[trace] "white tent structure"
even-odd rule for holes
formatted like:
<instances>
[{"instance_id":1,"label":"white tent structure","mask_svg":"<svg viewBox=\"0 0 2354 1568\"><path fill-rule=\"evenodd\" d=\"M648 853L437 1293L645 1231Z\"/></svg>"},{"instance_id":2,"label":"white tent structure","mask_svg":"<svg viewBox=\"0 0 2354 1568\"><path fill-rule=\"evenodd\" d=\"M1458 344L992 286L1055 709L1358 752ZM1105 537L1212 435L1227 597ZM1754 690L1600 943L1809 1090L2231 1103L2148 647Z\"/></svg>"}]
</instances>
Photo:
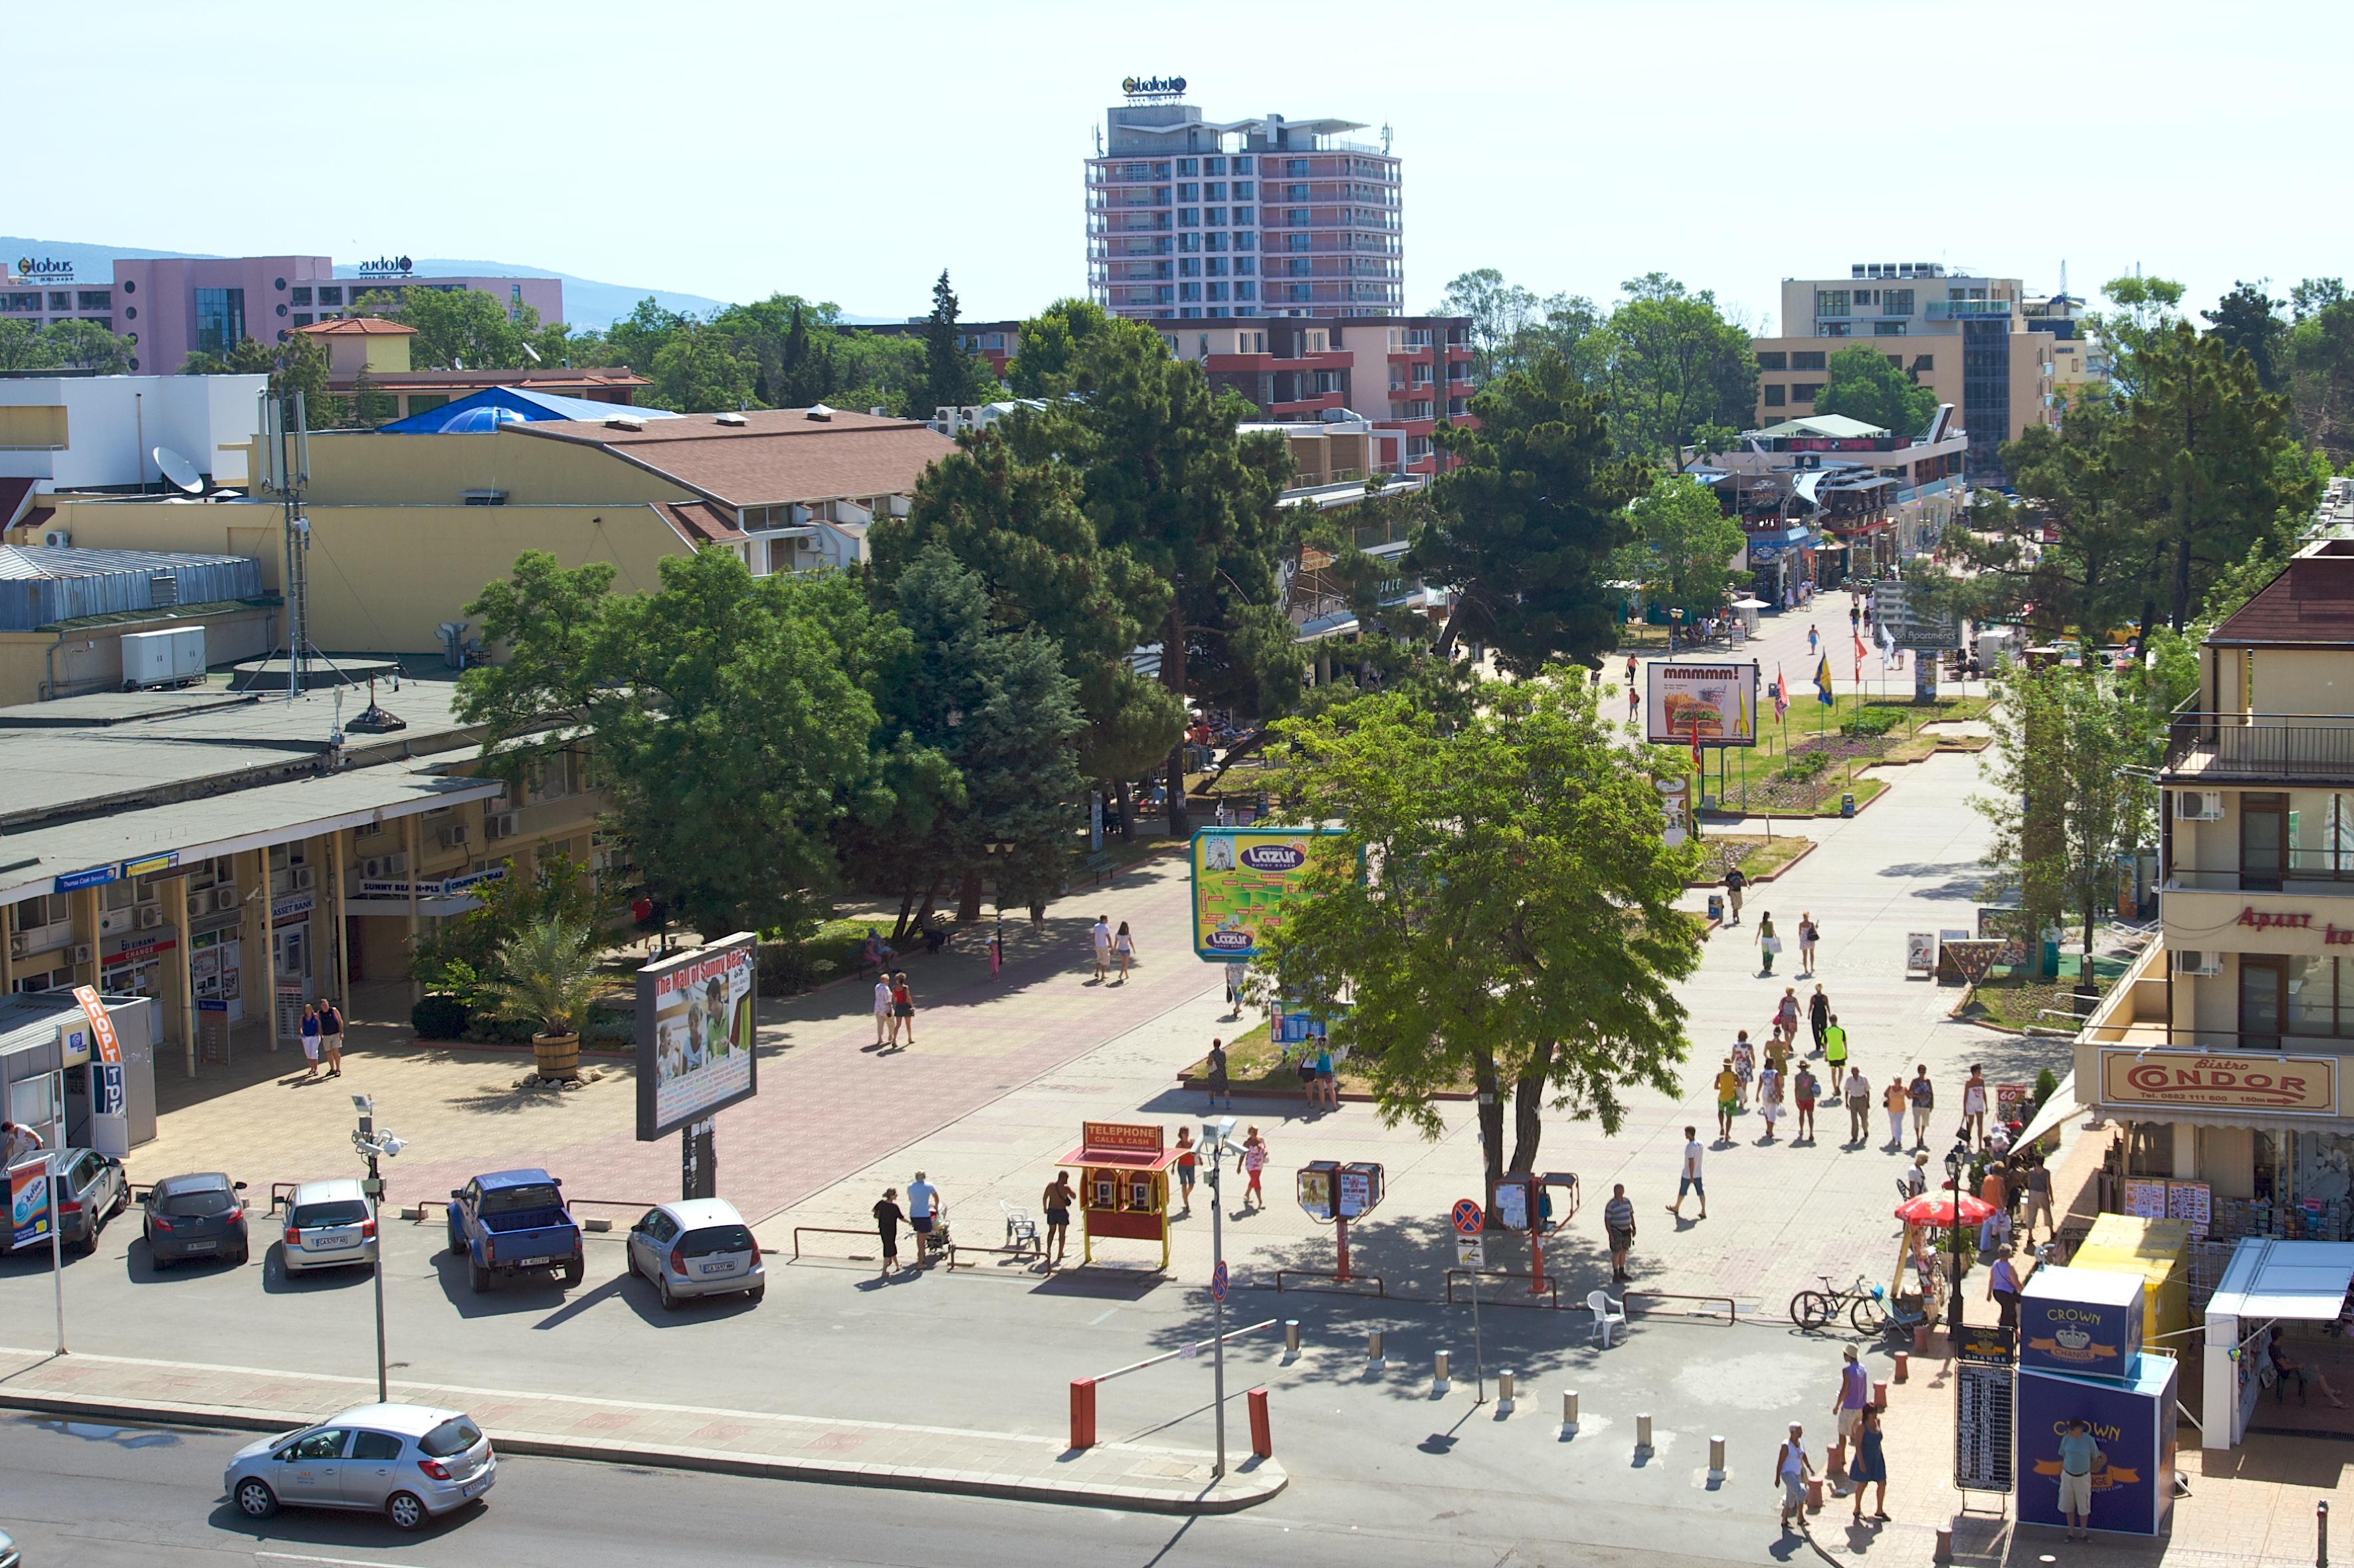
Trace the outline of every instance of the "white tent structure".
<instances>
[{"instance_id":1,"label":"white tent structure","mask_svg":"<svg viewBox=\"0 0 2354 1568\"><path fill-rule=\"evenodd\" d=\"M2354 1244L2249 1238L2241 1239L2206 1309L2202 1446L2210 1449L2235 1447L2244 1434L2262 1384L2257 1371L2273 1326L2285 1322L2328 1322L2344 1313L2349 1287L2354 1285Z\"/></svg>"}]
</instances>

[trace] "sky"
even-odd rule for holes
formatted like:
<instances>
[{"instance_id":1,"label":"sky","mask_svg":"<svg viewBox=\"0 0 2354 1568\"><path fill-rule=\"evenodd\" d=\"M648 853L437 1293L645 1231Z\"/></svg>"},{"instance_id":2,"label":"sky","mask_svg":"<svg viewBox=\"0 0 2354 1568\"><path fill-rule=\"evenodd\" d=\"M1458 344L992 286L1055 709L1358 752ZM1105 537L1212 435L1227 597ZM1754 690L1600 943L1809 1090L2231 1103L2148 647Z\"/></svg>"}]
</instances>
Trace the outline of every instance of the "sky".
<instances>
[{"instance_id":1,"label":"sky","mask_svg":"<svg viewBox=\"0 0 2354 1568\"><path fill-rule=\"evenodd\" d=\"M1182 75L1208 119L1341 117L1391 127L1402 159L1407 308L1431 310L1453 275L1488 266L1536 291L1611 299L1624 278L1662 270L1765 329L1783 277L1841 276L1854 260L1941 260L2056 290L2062 262L2076 294L2141 264L2208 304L2237 281L2354 273L2354 203L2337 186L2354 8L2337 3L2041 0L2039 4L1822 0L1800 8L1655 0L1437 6L1373 0L1320 8L981 0L976 4L443 4L299 8L239 0L116 0L102 67L15 72L10 115L31 155L0 165L0 233L186 251L477 257L738 301L790 291L874 317L920 314L944 266L970 321L1022 316L1086 287L1082 161L1124 75Z\"/></svg>"}]
</instances>

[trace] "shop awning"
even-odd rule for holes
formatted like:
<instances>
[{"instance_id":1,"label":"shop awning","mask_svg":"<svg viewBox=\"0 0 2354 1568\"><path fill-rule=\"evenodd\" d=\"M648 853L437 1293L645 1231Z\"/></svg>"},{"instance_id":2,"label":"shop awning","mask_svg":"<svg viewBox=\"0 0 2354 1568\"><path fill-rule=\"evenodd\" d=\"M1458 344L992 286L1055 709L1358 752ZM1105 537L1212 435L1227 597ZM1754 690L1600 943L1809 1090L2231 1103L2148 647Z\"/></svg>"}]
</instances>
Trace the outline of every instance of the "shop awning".
<instances>
[{"instance_id":1,"label":"shop awning","mask_svg":"<svg viewBox=\"0 0 2354 1568\"><path fill-rule=\"evenodd\" d=\"M2084 1108L2075 1093L2073 1068L2059 1078L2056 1087L2015 1140L2016 1145L2029 1144L2057 1130L2071 1117Z\"/></svg>"},{"instance_id":2,"label":"shop awning","mask_svg":"<svg viewBox=\"0 0 2354 1568\"><path fill-rule=\"evenodd\" d=\"M2333 1243L2249 1237L2241 1240L2206 1310L2210 1319L2227 1315L2244 1321L2330 1321L2343 1312L2349 1285L2354 1285L2354 1243Z\"/></svg>"}]
</instances>

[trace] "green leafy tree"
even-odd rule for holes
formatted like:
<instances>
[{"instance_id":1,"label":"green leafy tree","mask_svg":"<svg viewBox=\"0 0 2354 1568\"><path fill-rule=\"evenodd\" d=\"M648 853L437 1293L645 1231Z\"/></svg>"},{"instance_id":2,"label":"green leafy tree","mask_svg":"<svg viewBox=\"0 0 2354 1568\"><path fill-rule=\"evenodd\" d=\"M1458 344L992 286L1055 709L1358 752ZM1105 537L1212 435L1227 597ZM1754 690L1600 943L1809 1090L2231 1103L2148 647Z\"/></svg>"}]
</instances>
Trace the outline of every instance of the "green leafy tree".
<instances>
[{"instance_id":1,"label":"green leafy tree","mask_svg":"<svg viewBox=\"0 0 2354 1568\"><path fill-rule=\"evenodd\" d=\"M969 406L990 399L996 390L995 379L984 363L966 349L959 324L960 303L944 268L932 290L933 305L923 330L924 364L920 384L909 392L908 418L929 418L938 407Z\"/></svg>"},{"instance_id":2,"label":"green leafy tree","mask_svg":"<svg viewBox=\"0 0 2354 1568\"><path fill-rule=\"evenodd\" d=\"M93 323L76 320L58 321L40 329L21 321L0 321L0 370L87 369L101 374L123 374L129 371L131 355L129 343Z\"/></svg>"},{"instance_id":3,"label":"green leafy tree","mask_svg":"<svg viewBox=\"0 0 2354 1568\"><path fill-rule=\"evenodd\" d=\"M1623 453L1681 471L1688 446L1721 451L1754 417L1758 373L1747 332L1723 316L1710 290L1692 292L1674 280L1655 271L1623 284L1627 295L1599 329L1598 370L1606 397L1610 428Z\"/></svg>"},{"instance_id":4,"label":"green leafy tree","mask_svg":"<svg viewBox=\"0 0 2354 1568\"><path fill-rule=\"evenodd\" d=\"M1509 283L1498 269L1484 268L1464 272L1448 282L1434 314L1469 317L1475 377L1482 383L1514 364L1517 341L1542 319L1539 297L1523 286Z\"/></svg>"},{"instance_id":5,"label":"green leafy tree","mask_svg":"<svg viewBox=\"0 0 2354 1568\"><path fill-rule=\"evenodd\" d=\"M1028 464L1065 461L1080 473L1080 504L1104 546L1124 552L1162 583L1170 596L1160 627L1161 683L1172 694L1256 715L1279 709L1298 692L1302 662L1285 609L1278 562L1288 544L1290 521L1277 503L1291 471L1291 458L1280 437L1264 431L1243 437L1236 428L1256 412L1239 395L1214 393L1197 366L1175 360L1160 336L1141 323L1110 319L1080 344L1064 377L1066 393L1040 412L1017 414L1001 426L1014 457ZM1170 832L1185 832L1183 758L1173 747L1167 759Z\"/></svg>"},{"instance_id":6,"label":"green leafy tree","mask_svg":"<svg viewBox=\"0 0 2354 1568\"><path fill-rule=\"evenodd\" d=\"M2137 274L2112 279L2101 291L2115 308L2107 312L2088 313L2086 319L2089 328L2107 347L2110 365L2109 383L2127 398L2139 390L2139 355L2155 335L2166 332L2181 321L2180 303L2187 291L2179 281L2160 277Z\"/></svg>"},{"instance_id":7,"label":"green leafy tree","mask_svg":"<svg viewBox=\"0 0 2354 1568\"><path fill-rule=\"evenodd\" d=\"M2285 385L2285 366L2281 350L2290 324L2275 313L2285 302L2269 298L2265 283L2235 282L2234 289L2221 297L2215 310L2202 313L2211 334L2221 339L2232 349L2247 355L2260 386L2267 392L2280 392Z\"/></svg>"},{"instance_id":8,"label":"green leafy tree","mask_svg":"<svg viewBox=\"0 0 2354 1568\"><path fill-rule=\"evenodd\" d=\"M496 953L495 977L483 988L493 1012L504 1021L533 1023L541 1036L549 1039L579 1033L599 985L597 970L598 943L590 925L548 918L534 921L505 938Z\"/></svg>"},{"instance_id":9,"label":"green leafy tree","mask_svg":"<svg viewBox=\"0 0 2354 1568\"><path fill-rule=\"evenodd\" d=\"M1292 903L1257 967L1305 1009L1331 1018L1331 1037L1371 1081L1383 1118L1437 1137L1445 1127L1439 1095L1475 1087L1489 1186L1504 1172L1536 1170L1547 1114L1593 1120L1613 1134L1624 1124L1628 1088L1677 1093L1676 1068L1688 1051L1685 1011L1672 987L1699 964L1699 930L1678 906L1698 845L1666 846L1654 780L1597 708L1596 690L1577 673L1556 670L1531 682L1487 683L1465 721L1447 723L1403 694L1374 695L1281 726L1297 821L1342 825L1311 853L1305 896Z\"/></svg>"},{"instance_id":10,"label":"green leafy tree","mask_svg":"<svg viewBox=\"0 0 2354 1568\"><path fill-rule=\"evenodd\" d=\"M471 289L434 289L411 285L398 291L376 290L357 297L354 308L359 314L377 316L412 328L416 335L409 340L411 362L417 368L451 369L521 368L528 364L525 344L534 343L541 330L537 312L528 305L514 307L489 293Z\"/></svg>"},{"instance_id":11,"label":"green leafy tree","mask_svg":"<svg viewBox=\"0 0 2354 1568\"><path fill-rule=\"evenodd\" d=\"M1732 580L1731 561L1744 545L1741 524L1724 514L1712 489L1680 475L1659 475L1628 508L1635 536L1619 552L1611 574L1617 578L1640 582L1650 600L1682 609L1691 619L1723 608L1725 588Z\"/></svg>"},{"instance_id":12,"label":"green leafy tree","mask_svg":"<svg viewBox=\"0 0 2354 1568\"><path fill-rule=\"evenodd\" d=\"M1057 397L1071 391L1081 372L1082 355L1109 331L1110 317L1099 307L1085 300L1065 299L1054 302L1035 319L1023 323L1018 352L1007 367L1007 380L1015 396L1026 398Z\"/></svg>"},{"instance_id":13,"label":"green leafy tree","mask_svg":"<svg viewBox=\"0 0 2354 1568\"><path fill-rule=\"evenodd\" d=\"M755 578L734 554L710 550L661 563L661 592L613 597L613 567L599 562L567 570L541 551L519 556L512 577L490 584L465 612L480 619L484 643L508 649L506 662L465 673L457 706L468 723L484 726L484 762L497 771L523 767L553 715L585 730L613 802L613 817L652 896L694 928L711 934L747 928L805 937L839 881L831 832L844 817L886 821L898 802L875 745L879 724L872 694L877 672L905 655L907 632L869 607L861 585L848 574L779 574Z\"/></svg>"},{"instance_id":14,"label":"green leafy tree","mask_svg":"<svg viewBox=\"0 0 2354 1568\"><path fill-rule=\"evenodd\" d=\"M678 334L656 351L647 372L654 385L648 390L652 405L684 414L746 408L752 401L755 365L733 349L725 334L713 326L702 326Z\"/></svg>"},{"instance_id":15,"label":"green leafy tree","mask_svg":"<svg viewBox=\"0 0 2354 1568\"><path fill-rule=\"evenodd\" d=\"M1934 389L1915 384L1913 377L1875 347L1860 345L1840 350L1829 358L1825 384L1814 405L1818 415L1840 415L1879 427L1901 437L1914 437L1926 430L1938 405Z\"/></svg>"},{"instance_id":16,"label":"green leafy tree","mask_svg":"<svg viewBox=\"0 0 2354 1568\"><path fill-rule=\"evenodd\" d=\"M520 932L536 925L556 924L602 930L609 925L606 896L578 860L562 855L517 863L512 856L503 860L504 875L474 885L475 907L421 934L409 954L409 974L430 990L453 994L472 1012L493 1005L485 988L501 977L498 952Z\"/></svg>"},{"instance_id":17,"label":"green leafy tree","mask_svg":"<svg viewBox=\"0 0 2354 1568\"><path fill-rule=\"evenodd\" d=\"M2281 353L2286 362L2295 425L2299 439L2322 450L2333 468L2342 472L2354 467L2354 304L2338 278L2306 279L2290 291L2292 319Z\"/></svg>"},{"instance_id":18,"label":"green leafy tree","mask_svg":"<svg viewBox=\"0 0 2354 1568\"><path fill-rule=\"evenodd\" d=\"M1625 506L1646 482L1641 464L1615 458L1600 400L1584 389L1561 355L1543 351L1525 368L1508 372L1479 389L1469 403L1477 424L1441 423L1436 440L1458 461L1432 485L1435 516L1415 535L1408 563L1429 582L1453 588L1458 597L1436 651L1448 657L1458 637L1476 636L1492 644L1504 669L1527 675L1556 659L1592 662L1615 639L1615 622L1606 582L1609 562L1632 534Z\"/></svg>"}]
</instances>

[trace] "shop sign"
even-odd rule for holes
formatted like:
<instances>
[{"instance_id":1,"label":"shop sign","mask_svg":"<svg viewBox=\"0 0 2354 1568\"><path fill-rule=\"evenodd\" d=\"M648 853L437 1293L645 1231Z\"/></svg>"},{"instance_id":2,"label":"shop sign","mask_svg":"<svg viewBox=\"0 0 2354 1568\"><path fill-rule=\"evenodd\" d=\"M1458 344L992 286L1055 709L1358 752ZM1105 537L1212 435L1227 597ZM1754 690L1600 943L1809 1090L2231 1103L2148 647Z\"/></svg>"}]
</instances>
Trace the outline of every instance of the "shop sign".
<instances>
[{"instance_id":1,"label":"shop sign","mask_svg":"<svg viewBox=\"0 0 2354 1568\"><path fill-rule=\"evenodd\" d=\"M314 893L300 892L273 901L271 907L271 921L273 925L287 922L307 914L315 906L316 899Z\"/></svg>"},{"instance_id":2,"label":"shop sign","mask_svg":"<svg viewBox=\"0 0 2354 1568\"><path fill-rule=\"evenodd\" d=\"M2313 914L2306 912L2264 911L2248 905L2243 907L2234 924L2258 930L2275 929L2313 930ZM2323 944L2354 946L2354 928L2340 927L2326 920L2321 929Z\"/></svg>"},{"instance_id":3,"label":"shop sign","mask_svg":"<svg viewBox=\"0 0 2354 1568\"><path fill-rule=\"evenodd\" d=\"M357 275L363 279L409 276L413 270L411 259L405 254L395 257L383 257L359 263L356 268Z\"/></svg>"},{"instance_id":4,"label":"shop sign","mask_svg":"<svg viewBox=\"0 0 2354 1568\"><path fill-rule=\"evenodd\" d=\"M27 282L58 283L74 281L76 267L72 261L24 256L17 262L18 278Z\"/></svg>"},{"instance_id":5,"label":"shop sign","mask_svg":"<svg viewBox=\"0 0 2354 1568\"><path fill-rule=\"evenodd\" d=\"M1163 1130L1159 1125L1085 1121L1083 1125L1082 1146L1089 1153L1120 1151L1159 1154L1163 1147Z\"/></svg>"},{"instance_id":6,"label":"shop sign","mask_svg":"<svg viewBox=\"0 0 2354 1568\"><path fill-rule=\"evenodd\" d=\"M51 1206L48 1165L46 1158L12 1168L8 1172L13 1248L22 1248L48 1235Z\"/></svg>"},{"instance_id":7,"label":"shop sign","mask_svg":"<svg viewBox=\"0 0 2354 1568\"><path fill-rule=\"evenodd\" d=\"M134 935L122 938L120 946L105 951L102 961L108 966L145 962L175 949L177 944L175 934L164 932L154 935L143 936Z\"/></svg>"},{"instance_id":8,"label":"shop sign","mask_svg":"<svg viewBox=\"0 0 2354 1568\"><path fill-rule=\"evenodd\" d=\"M55 878L53 890L60 894L95 886L119 880L119 873L116 866L110 864L69 874L61 874Z\"/></svg>"},{"instance_id":9,"label":"shop sign","mask_svg":"<svg viewBox=\"0 0 2354 1568\"><path fill-rule=\"evenodd\" d=\"M2103 1049L2101 1053L2100 1098L2105 1105L2126 1107L2234 1108L2289 1115L2330 1116L2337 1112L2336 1060L2330 1057L2217 1054Z\"/></svg>"},{"instance_id":10,"label":"shop sign","mask_svg":"<svg viewBox=\"0 0 2354 1568\"><path fill-rule=\"evenodd\" d=\"M121 876L126 879L153 874L176 867L179 863L179 852L168 853L125 862L121 868Z\"/></svg>"}]
</instances>

